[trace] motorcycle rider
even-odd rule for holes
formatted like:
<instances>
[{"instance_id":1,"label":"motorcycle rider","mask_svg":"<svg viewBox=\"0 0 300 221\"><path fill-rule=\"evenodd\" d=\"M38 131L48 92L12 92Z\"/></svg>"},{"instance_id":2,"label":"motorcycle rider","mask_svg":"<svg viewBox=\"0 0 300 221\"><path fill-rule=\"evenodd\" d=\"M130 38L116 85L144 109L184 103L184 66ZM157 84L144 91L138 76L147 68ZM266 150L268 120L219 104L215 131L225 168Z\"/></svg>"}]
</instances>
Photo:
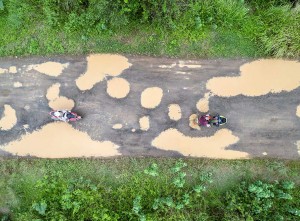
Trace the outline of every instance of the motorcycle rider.
<instances>
[{"instance_id":1,"label":"motorcycle rider","mask_svg":"<svg viewBox=\"0 0 300 221\"><path fill-rule=\"evenodd\" d=\"M74 117L72 113L70 111L66 110L59 110L55 112L54 115L60 119L65 122L68 122L70 118Z\"/></svg>"},{"instance_id":2,"label":"motorcycle rider","mask_svg":"<svg viewBox=\"0 0 300 221\"><path fill-rule=\"evenodd\" d=\"M208 114L201 116L198 120L198 121L200 124L200 125L208 127L211 127L210 122L210 121L212 118L210 114L208 112Z\"/></svg>"}]
</instances>

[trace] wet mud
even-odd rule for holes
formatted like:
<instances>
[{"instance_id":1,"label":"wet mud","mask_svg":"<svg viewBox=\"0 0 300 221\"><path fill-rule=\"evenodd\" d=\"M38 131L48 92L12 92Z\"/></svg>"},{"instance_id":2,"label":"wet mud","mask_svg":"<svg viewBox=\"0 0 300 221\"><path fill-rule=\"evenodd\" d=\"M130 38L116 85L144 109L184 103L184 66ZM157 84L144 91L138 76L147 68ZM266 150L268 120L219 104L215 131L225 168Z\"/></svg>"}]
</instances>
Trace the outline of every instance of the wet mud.
<instances>
[{"instance_id":1,"label":"wet mud","mask_svg":"<svg viewBox=\"0 0 300 221\"><path fill-rule=\"evenodd\" d=\"M219 158L228 159L245 158L249 157L248 153L238 151L228 150L224 149L228 146L234 144L238 142L239 138L233 135L232 132L226 129L222 129L216 132L213 136L207 137L192 137L186 136L180 132L176 129L172 128L167 130L163 132L157 137L152 141L152 145L158 148L165 150L173 150L179 152L185 156L202 157Z\"/></svg>"},{"instance_id":2,"label":"wet mud","mask_svg":"<svg viewBox=\"0 0 300 221\"><path fill-rule=\"evenodd\" d=\"M49 76L58 77L61 73L62 75L63 70L69 66L69 64L68 63L62 64L58 62L47 62L40 64L30 65L27 67L27 71L32 70L32 69L39 72L43 74L45 74Z\"/></svg>"},{"instance_id":3,"label":"wet mud","mask_svg":"<svg viewBox=\"0 0 300 221\"><path fill-rule=\"evenodd\" d=\"M177 104L171 104L170 106L169 104L168 111L169 109L168 116L169 116L171 120L178 121L180 118L181 120L181 117L182 115L180 106Z\"/></svg>"},{"instance_id":4,"label":"wet mud","mask_svg":"<svg viewBox=\"0 0 300 221\"><path fill-rule=\"evenodd\" d=\"M9 130L13 128L16 125L17 121L16 112L10 105L6 104L5 103L4 108L3 115L0 120L0 130Z\"/></svg>"},{"instance_id":5,"label":"wet mud","mask_svg":"<svg viewBox=\"0 0 300 221\"><path fill-rule=\"evenodd\" d=\"M150 127L150 123L149 116L145 116L143 117L142 117L139 119L140 129L144 131L148 131Z\"/></svg>"},{"instance_id":6,"label":"wet mud","mask_svg":"<svg viewBox=\"0 0 300 221\"><path fill-rule=\"evenodd\" d=\"M130 85L128 81L122 78L113 78L107 82L107 92L111 97L119 99L121 98L125 98L128 94L130 90Z\"/></svg>"},{"instance_id":7,"label":"wet mud","mask_svg":"<svg viewBox=\"0 0 300 221\"><path fill-rule=\"evenodd\" d=\"M123 71L131 66L131 65L126 57L120 55L106 54L94 54L87 57L87 71L78 78L76 79L76 83L77 87L81 90L88 90L92 88L96 83L101 82L104 78L105 80L105 76L119 76Z\"/></svg>"},{"instance_id":8,"label":"wet mud","mask_svg":"<svg viewBox=\"0 0 300 221\"><path fill-rule=\"evenodd\" d=\"M299 130L300 126L299 109L299 84L298 61L265 60L253 61L241 60L221 60L179 61L172 59L159 59L144 57L127 57L120 55L96 54L86 57L66 57L56 58L58 66L69 64L56 72L43 69L49 65L43 58L29 58L16 62L3 59L0 63L2 73L0 77L0 106L9 105L14 109L17 120L14 126L7 130L0 130L0 147L2 152L16 154L52 158L92 156L102 157L119 155L134 156L190 156L232 159L236 158L269 157L298 158L299 154ZM190 123L198 111L202 112L219 113L227 117L230 122L223 128L198 128ZM52 109L71 109L83 116L82 120L68 125L60 122L52 123L48 113ZM283 78L281 66L293 78L295 82ZM45 64L37 69L27 69L36 64ZM53 137L57 138L53 146L48 144ZM4 109L0 109L1 119L5 119ZM66 137L66 142L62 141L61 137ZM276 77L281 81L280 86ZM268 82L263 85L259 82Z\"/></svg>"},{"instance_id":9,"label":"wet mud","mask_svg":"<svg viewBox=\"0 0 300 221\"><path fill-rule=\"evenodd\" d=\"M206 87L214 94L219 96L228 97L240 95L251 96L261 96L270 93L279 93L285 91L289 92L295 89L300 86L300 62L296 61L276 60L272 60L260 60L251 62L245 64L240 67L240 76L236 77L214 77L208 81Z\"/></svg>"},{"instance_id":10,"label":"wet mud","mask_svg":"<svg viewBox=\"0 0 300 221\"><path fill-rule=\"evenodd\" d=\"M153 109L157 107L161 102L161 100L163 96L163 91L161 88L157 87L152 87L144 90L141 95L141 103L142 107L149 109Z\"/></svg>"},{"instance_id":11,"label":"wet mud","mask_svg":"<svg viewBox=\"0 0 300 221\"><path fill-rule=\"evenodd\" d=\"M30 134L23 135L19 140L11 142L4 146L0 146L4 150L19 156L33 156L45 158L57 158L80 157L85 157L98 156L104 157L120 155L117 145L109 141L105 141L101 142L97 141L93 141L88 135L88 134L74 129L70 124L62 122L53 122L55 123L50 123L39 129Z\"/></svg>"},{"instance_id":12,"label":"wet mud","mask_svg":"<svg viewBox=\"0 0 300 221\"><path fill-rule=\"evenodd\" d=\"M54 110L72 110L73 106L74 108L75 102L71 99L69 99L63 96L59 96L60 90L60 86L62 86L58 83L57 83L53 85L47 90L47 92L46 96L49 101L48 106Z\"/></svg>"}]
</instances>

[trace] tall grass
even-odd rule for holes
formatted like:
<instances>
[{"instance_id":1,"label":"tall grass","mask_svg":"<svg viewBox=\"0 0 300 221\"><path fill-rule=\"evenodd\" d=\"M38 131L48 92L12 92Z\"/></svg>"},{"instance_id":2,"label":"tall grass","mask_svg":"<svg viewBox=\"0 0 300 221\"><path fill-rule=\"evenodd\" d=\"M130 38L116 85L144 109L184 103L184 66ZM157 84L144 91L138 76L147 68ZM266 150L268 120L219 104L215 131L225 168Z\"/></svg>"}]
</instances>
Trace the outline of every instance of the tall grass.
<instances>
[{"instance_id":1,"label":"tall grass","mask_svg":"<svg viewBox=\"0 0 300 221\"><path fill-rule=\"evenodd\" d=\"M263 56L286 57L299 57L299 26L300 22L299 13L299 4L292 4L287 0L255 0L251 1L237 0L205 0L201 1L189 0L120 0L116 1L78 0L1 0L4 6L0 10L0 56L15 55L46 54L79 54L91 52L112 52L180 57L252 57Z\"/></svg>"},{"instance_id":2,"label":"tall grass","mask_svg":"<svg viewBox=\"0 0 300 221\"><path fill-rule=\"evenodd\" d=\"M2 160L0 166L1 177L0 182L0 217L4 220L145 220L275 220L296 220L299 216L300 203L298 199L300 190L299 162L293 161L266 160L232 161L196 159L186 159L182 160L158 158L118 158L110 160L90 160L80 159L60 160L10 159ZM11 212L3 213L4 209Z\"/></svg>"}]
</instances>

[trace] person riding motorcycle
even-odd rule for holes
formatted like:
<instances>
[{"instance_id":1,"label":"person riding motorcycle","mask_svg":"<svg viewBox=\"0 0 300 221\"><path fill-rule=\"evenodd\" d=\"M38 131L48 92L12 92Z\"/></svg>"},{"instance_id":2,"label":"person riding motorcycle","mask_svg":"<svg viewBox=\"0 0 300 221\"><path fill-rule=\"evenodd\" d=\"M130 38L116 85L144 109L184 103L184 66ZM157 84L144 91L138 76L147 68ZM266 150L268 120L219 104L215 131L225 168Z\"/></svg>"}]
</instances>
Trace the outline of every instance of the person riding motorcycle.
<instances>
[{"instance_id":1,"label":"person riding motorcycle","mask_svg":"<svg viewBox=\"0 0 300 221\"><path fill-rule=\"evenodd\" d=\"M219 115L219 114L215 116L211 116L208 112L208 114L200 116L199 115L198 121L200 125L208 127L212 127L210 126L213 125L219 127L219 126L224 124L227 123L227 119L224 117Z\"/></svg>"},{"instance_id":2,"label":"person riding motorcycle","mask_svg":"<svg viewBox=\"0 0 300 221\"><path fill-rule=\"evenodd\" d=\"M66 110L58 110L60 111L56 111L54 114L54 115L63 121L67 122L72 118L77 117L73 115L70 111Z\"/></svg>"}]
</instances>

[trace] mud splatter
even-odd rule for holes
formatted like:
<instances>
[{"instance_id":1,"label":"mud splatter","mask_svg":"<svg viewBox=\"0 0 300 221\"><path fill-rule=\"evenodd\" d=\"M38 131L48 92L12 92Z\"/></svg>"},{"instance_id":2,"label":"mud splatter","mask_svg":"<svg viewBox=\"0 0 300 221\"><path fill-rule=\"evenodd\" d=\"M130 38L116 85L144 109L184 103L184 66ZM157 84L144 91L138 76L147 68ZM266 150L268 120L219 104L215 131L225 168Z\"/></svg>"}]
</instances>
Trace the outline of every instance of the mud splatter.
<instances>
[{"instance_id":1,"label":"mud splatter","mask_svg":"<svg viewBox=\"0 0 300 221\"><path fill-rule=\"evenodd\" d=\"M55 83L57 84L54 84L50 87L48 89L46 94L46 98L49 100L54 100L58 98L59 97L60 87L61 85L59 83Z\"/></svg>"},{"instance_id":2,"label":"mud splatter","mask_svg":"<svg viewBox=\"0 0 300 221\"><path fill-rule=\"evenodd\" d=\"M161 88L157 87L152 87L144 90L141 95L141 104L144 108L153 109L157 107L160 103L163 95L163 91Z\"/></svg>"},{"instance_id":3,"label":"mud splatter","mask_svg":"<svg viewBox=\"0 0 300 221\"><path fill-rule=\"evenodd\" d=\"M197 64L189 64L184 61L179 61L178 67L179 66L181 68L187 67L188 68L201 68L201 65ZM159 65L159 68L169 68L169 69L174 67L178 65L177 64L176 62L170 65ZM179 74L186 74L185 72L177 73L177 72L179 72L178 70L176 73ZM187 61L190 63L193 61Z\"/></svg>"},{"instance_id":4,"label":"mud splatter","mask_svg":"<svg viewBox=\"0 0 300 221\"><path fill-rule=\"evenodd\" d=\"M9 70L5 69L0 68L0 74L3 74L9 72L7 71Z\"/></svg>"},{"instance_id":5,"label":"mud splatter","mask_svg":"<svg viewBox=\"0 0 300 221\"><path fill-rule=\"evenodd\" d=\"M13 73L13 74L17 73L17 69L16 66L13 66L9 67L9 73Z\"/></svg>"},{"instance_id":6,"label":"mud splatter","mask_svg":"<svg viewBox=\"0 0 300 221\"><path fill-rule=\"evenodd\" d=\"M137 130L135 129L130 130L133 132L134 132Z\"/></svg>"},{"instance_id":7,"label":"mud splatter","mask_svg":"<svg viewBox=\"0 0 300 221\"><path fill-rule=\"evenodd\" d=\"M186 64L186 62L184 61L179 61L179 67L181 68L185 67L192 68L201 68L201 65L195 64Z\"/></svg>"},{"instance_id":8,"label":"mud splatter","mask_svg":"<svg viewBox=\"0 0 300 221\"><path fill-rule=\"evenodd\" d=\"M78 78L76 79L76 83L77 87L81 90L88 90L92 88L96 83L100 82L104 79L106 75L113 76L117 76L121 74L125 69L129 68L132 64L127 61L129 60L125 57L120 55L106 54L94 54L87 57L87 71Z\"/></svg>"},{"instance_id":9,"label":"mud splatter","mask_svg":"<svg viewBox=\"0 0 300 221\"><path fill-rule=\"evenodd\" d=\"M266 156L267 154L267 152L263 152L262 155Z\"/></svg>"},{"instance_id":10,"label":"mud splatter","mask_svg":"<svg viewBox=\"0 0 300 221\"><path fill-rule=\"evenodd\" d=\"M55 122L46 125L39 130L33 132L33 133L22 136L20 140L12 142L4 146L1 146L2 149L11 153L16 154L20 156L25 156L29 155L34 156L45 158L57 158L80 157L89 157L93 156L100 157L105 157L119 155L118 148L119 146L109 141L105 141L101 142L97 141L93 141L88 135L88 134L74 129L71 125L63 122Z\"/></svg>"},{"instance_id":11,"label":"mud splatter","mask_svg":"<svg viewBox=\"0 0 300 221\"><path fill-rule=\"evenodd\" d=\"M211 93L205 93L204 97L199 100L196 105L197 109L201 112L205 113L209 111L209 99L211 95Z\"/></svg>"},{"instance_id":12,"label":"mud splatter","mask_svg":"<svg viewBox=\"0 0 300 221\"><path fill-rule=\"evenodd\" d=\"M190 75L192 73L188 72L177 71L174 73L179 74L186 75ZM188 79L190 78L185 78Z\"/></svg>"},{"instance_id":13,"label":"mud splatter","mask_svg":"<svg viewBox=\"0 0 300 221\"><path fill-rule=\"evenodd\" d=\"M114 124L112 128L115 129L120 129L124 126L121 124Z\"/></svg>"},{"instance_id":14,"label":"mud splatter","mask_svg":"<svg viewBox=\"0 0 300 221\"><path fill-rule=\"evenodd\" d=\"M14 82L13 86L16 88L22 87L23 86L21 82Z\"/></svg>"},{"instance_id":15,"label":"mud splatter","mask_svg":"<svg viewBox=\"0 0 300 221\"><path fill-rule=\"evenodd\" d=\"M168 114L171 120L178 121L180 118L181 120L181 117L182 115L180 106L177 104L170 104L168 108L169 110Z\"/></svg>"},{"instance_id":16,"label":"mud splatter","mask_svg":"<svg viewBox=\"0 0 300 221\"><path fill-rule=\"evenodd\" d=\"M144 131L149 131L147 130L151 127L150 126L149 116L145 116L139 119L140 129Z\"/></svg>"},{"instance_id":17,"label":"mud splatter","mask_svg":"<svg viewBox=\"0 0 300 221\"><path fill-rule=\"evenodd\" d=\"M5 104L4 106L4 110L3 115L0 120L0 130L9 130L13 128L17 122L16 111L9 105Z\"/></svg>"},{"instance_id":18,"label":"mud splatter","mask_svg":"<svg viewBox=\"0 0 300 221\"><path fill-rule=\"evenodd\" d=\"M264 95L270 93L279 93L283 91L287 91L288 92L293 90L300 86L300 62L294 61L264 59L245 64L240 67L241 76L235 77L215 77L209 80L206 85L207 89L211 90L215 94L219 96L226 97L235 96L241 94L247 96L259 96Z\"/></svg>"},{"instance_id":19,"label":"mud splatter","mask_svg":"<svg viewBox=\"0 0 300 221\"><path fill-rule=\"evenodd\" d=\"M48 103L50 108L52 108L54 110L72 110L72 108L73 108L75 104L73 100L71 99L69 99L65 97L62 96L54 100L52 100Z\"/></svg>"},{"instance_id":20,"label":"mud splatter","mask_svg":"<svg viewBox=\"0 0 300 221\"><path fill-rule=\"evenodd\" d=\"M72 110L75 104L74 101L63 96L59 96L60 86L59 82L55 84L53 84L47 91L47 92L46 96L49 101L48 106L54 110L61 110L65 109L68 110Z\"/></svg>"},{"instance_id":21,"label":"mud splatter","mask_svg":"<svg viewBox=\"0 0 300 221\"><path fill-rule=\"evenodd\" d=\"M176 63L174 63L170 65L159 65L160 68L172 68L176 66Z\"/></svg>"},{"instance_id":22,"label":"mud splatter","mask_svg":"<svg viewBox=\"0 0 300 221\"><path fill-rule=\"evenodd\" d=\"M197 122L197 114L192 114L189 118L189 126L192 128L197 130L201 130L201 129Z\"/></svg>"},{"instance_id":23,"label":"mud splatter","mask_svg":"<svg viewBox=\"0 0 300 221\"><path fill-rule=\"evenodd\" d=\"M35 70L43 74L47 74L45 75L56 77L60 75L64 69L68 67L69 63L61 64L63 63L55 62L46 62L46 63L30 65L27 67L27 71L34 69Z\"/></svg>"},{"instance_id":24,"label":"mud splatter","mask_svg":"<svg viewBox=\"0 0 300 221\"><path fill-rule=\"evenodd\" d=\"M222 129L216 132L213 136L209 137L200 137L194 138L186 136L176 129L172 128L163 132L151 142L153 146L164 150L170 150L179 152L185 156L206 157L215 158L230 159L247 158L249 157L248 153L244 152L229 150L224 149L229 146L238 142L239 138L233 135L231 131L226 129Z\"/></svg>"},{"instance_id":25,"label":"mud splatter","mask_svg":"<svg viewBox=\"0 0 300 221\"><path fill-rule=\"evenodd\" d=\"M107 82L107 92L111 97L120 99L121 98L125 98L128 94L130 90L130 85L128 81L122 78L113 78Z\"/></svg>"},{"instance_id":26,"label":"mud splatter","mask_svg":"<svg viewBox=\"0 0 300 221\"><path fill-rule=\"evenodd\" d=\"M296 113L297 116L300 117L300 104L297 108Z\"/></svg>"}]
</instances>

